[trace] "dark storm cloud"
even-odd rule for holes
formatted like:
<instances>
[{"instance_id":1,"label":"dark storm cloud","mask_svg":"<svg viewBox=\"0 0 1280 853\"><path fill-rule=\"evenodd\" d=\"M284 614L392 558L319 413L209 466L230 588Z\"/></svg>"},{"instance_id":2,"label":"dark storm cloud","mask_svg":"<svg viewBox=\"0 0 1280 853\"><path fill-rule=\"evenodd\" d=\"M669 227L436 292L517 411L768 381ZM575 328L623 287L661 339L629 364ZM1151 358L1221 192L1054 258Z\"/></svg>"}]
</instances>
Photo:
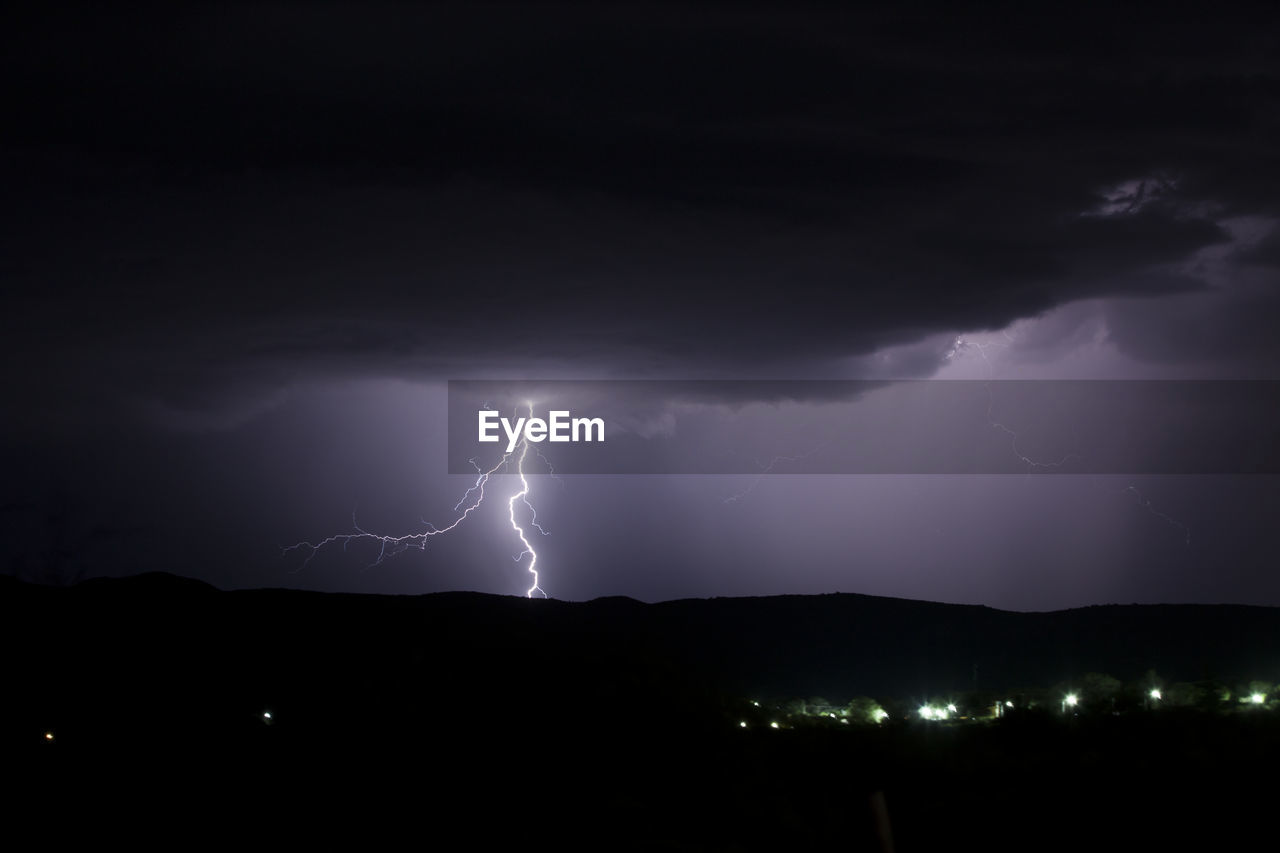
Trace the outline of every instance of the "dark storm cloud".
<instances>
[{"instance_id":1,"label":"dark storm cloud","mask_svg":"<svg viewBox=\"0 0 1280 853\"><path fill-rule=\"evenodd\" d=\"M364 572L378 549L327 550L304 568L276 546L352 529L402 533L448 522L473 478L447 475L444 378L892 379L907 377L1070 377L1081 360L1103 379L1121 358L1159 376L1275 378L1280 197L1280 12L1254 5L1055 7L802 3L460 3L26 4L0 27L6 110L0 145L0 383L7 415L0 423L0 566L30 578L172 570L228 586L286 585L393 592L457 589L523 592L525 567L511 559L509 481L453 536ZM805 430L842 406L853 418L832 439L913 459L978 439L1012 466L1020 453L1100 452L1104 441L1060 442L1066 420L1020 419L1017 447L989 423L1018 417L1011 400L920 410L881 403L910 390L896 384L848 401L792 385L722 386L674 401L620 400L633 432L657 438L707 422L751 477L536 477L545 589L561 598L850 591L1042 608L1120 599L1278 602L1268 479L1020 477L755 477L776 456L813 461ZM176 429L138 428L138 415Z\"/></svg>"},{"instance_id":2,"label":"dark storm cloud","mask_svg":"<svg viewBox=\"0 0 1280 853\"><path fill-rule=\"evenodd\" d=\"M420 6L319 4L27 10L7 32L3 64L12 89L5 155L6 384L50 412L98 411L143 402L184 413L258 411L276 391L297 383L353 376L441 377L490 372L565 375L828 375L834 363L957 329L994 328L1078 299L1128 296L1139 306L1209 287L1190 259L1227 239L1223 216L1278 217L1275 17L1250 6L1182 16L1122 9L1028 13L1018 8L853 11L825 4L683 5L467 4ZM918 348L905 369L927 376L943 354ZM1137 181L1158 188L1119 208L1116 187ZM1152 359L1201 339L1138 347Z\"/></svg>"},{"instance_id":3,"label":"dark storm cloud","mask_svg":"<svg viewBox=\"0 0 1280 853\"><path fill-rule=\"evenodd\" d=\"M1240 258L1241 262L1271 269L1280 269L1280 229L1273 229L1266 237L1248 251L1243 253Z\"/></svg>"}]
</instances>

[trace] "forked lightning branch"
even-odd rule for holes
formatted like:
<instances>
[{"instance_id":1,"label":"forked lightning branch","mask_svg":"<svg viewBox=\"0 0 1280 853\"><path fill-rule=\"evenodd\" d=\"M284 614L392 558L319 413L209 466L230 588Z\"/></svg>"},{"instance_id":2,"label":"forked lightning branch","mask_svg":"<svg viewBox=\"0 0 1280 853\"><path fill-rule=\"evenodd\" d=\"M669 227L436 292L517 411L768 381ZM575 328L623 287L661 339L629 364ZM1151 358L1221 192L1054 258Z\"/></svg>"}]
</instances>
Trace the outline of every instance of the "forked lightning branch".
<instances>
[{"instance_id":1,"label":"forked lightning branch","mask_svg":"<svg viewBox=\"0 0 1280 853\"><path fill-rule=\"evenodd\" d=\"M548 412L548 419L516 417L514 424L495 410L481 409L478 413L478 441L482 443L495 443L501 440L500 430L507 438L506 453L512 453L521 440L537 443L547 440L553 443L568 442L604 442L604 421L600 418L573 418L568 410L555 410Z\"/></svg>"},{"instance_id":2,"label":"forked lightning branch","mask_svg":"<svg viewBox=\"0 0 1280 853\"><path fill-rule=\"evenodd\" d=\"M513 468L521 486L507 497L509 525L521 547L512 558L518 563L524 562L532 583L525 593L526 597L547 596L539 584L538 557L525 525L546 536L548 532L538 523L536 510L530 500L530 487L525 466L530 444L548 440L552 442L604 442L604 424L601 418L572 418L568 411L550 411L547 420L533 417L533 403L527 403L529 417L515 417L514 422L489 409L479 410L479 442L494 443L500 440L499 429L506 433L506 450L495 464L487 469L470 460L476 472L476 480L453 508L457 515L450 524L441 528L426 522L427 530L398 536L373 533L360 528L352 517L354 531L330 536L317 542L303 541L282 549L286 554L299 549L308 553L304 565L320 550L328 545L341 543L344 549L353 541L368 540L380 544L374 566L386 558L412 547L425 550L429 538L456 530L484 502L486 486L499 471ZM523 505L527 520L518 517L517 503Z\"/></svg>"}]
</instances>

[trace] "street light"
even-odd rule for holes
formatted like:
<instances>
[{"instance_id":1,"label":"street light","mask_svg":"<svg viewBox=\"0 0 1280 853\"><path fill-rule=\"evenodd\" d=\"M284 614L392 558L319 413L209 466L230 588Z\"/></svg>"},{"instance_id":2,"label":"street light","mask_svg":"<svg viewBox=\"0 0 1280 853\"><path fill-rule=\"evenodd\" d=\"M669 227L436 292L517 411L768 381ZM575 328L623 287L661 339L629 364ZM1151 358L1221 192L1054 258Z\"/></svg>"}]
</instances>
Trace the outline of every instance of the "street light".
<instances>
[{"instance_id":1,"label":"street light","mask_svg":"<svg viewBox=\"0 0 1280 853\"><path fill-rule=\"evenodd\" d=\"M1062 710L1064 714L1067 706L1074 707L1078 705L1078 694L1070 693L1063 698Z\"/></svg>"}]
</instances>

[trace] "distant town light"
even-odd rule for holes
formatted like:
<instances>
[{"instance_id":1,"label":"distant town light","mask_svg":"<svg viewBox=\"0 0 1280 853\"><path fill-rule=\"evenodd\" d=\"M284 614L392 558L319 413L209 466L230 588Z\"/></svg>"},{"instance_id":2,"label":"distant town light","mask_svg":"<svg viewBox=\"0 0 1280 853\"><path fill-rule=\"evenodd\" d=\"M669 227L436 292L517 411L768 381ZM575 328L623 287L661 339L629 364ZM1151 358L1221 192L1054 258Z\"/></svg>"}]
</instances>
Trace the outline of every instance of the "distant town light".
<instances>
[{"instance_id":1,"label":"distant town light","mask_svg":"<svg viewBox=\"0 0 1280 853\"><path fill-rule=\"evenodd\" d=\"M957 707L953 704L949 704L947 707L947 711L952 714L957 713Z\"/></svg>"},{"instance_id":2,"label":"distant town light","mask_svg":"<svg viewBox=\"0 0 1280 853\"><path fill-rule=\"evenodd\" d=\"M54 740L54 736L52 732L46 732L44 735L44 739L50 742Z\"/></svg>"},{"instance_id":3,"label":"distant town light","mask_svg":"<svg viewBox=\"0 0 1280 853\"><path fill-rule=\"evenodd\" d=\"M746 721L741 721L739 724L741 728L747 728L748 725Z\"/></svg>"},{"instance_id":4,"label":"distant town light","mask_svg":"<svg viewBox=\"0 0 1280 853\"><path fill-rule=\"evenodd\" d=\"M1254 693L1250 696L1250 700L1252 704L1263 704L1265 700L1265 695L1261 693Z\"/></svg>"},{"instance_id":5,"label":"distant town light","mask_svg":"<svg viewBox=\"0 0 1280 853\"><path fill-rule=\"evenodd\" d=\"M881 708L877 708L872 714L873 721L878 723L889 717L888 712Z\"/></svg>"},{"instance_id":6,"label":"distant town light","mask_svg":"<svg viewBox=\"0 0 1280 853\"><path fill-rule=\"evenodd\" d=\"M774 729L778 729L779 728L779 724L775 721L770 723L770 727Z\"/></svg>"},{"instance_id":7,"label":"distant town light","mask_svg":"<svg viewBox=\"0 0 1280 853\"><path fill-rule=\"evenodd\" d=\"M754 700L752 700L751 704L756 707L759 707L759 702Z\"/></svg>"},{"instance_id":8,"label":"distant town light","mask_svg":"<svg viewBox=\"0 0 1280 853\"><path fill-rule=\"evenodd\" d=\"M1161 690L1157 688L1153 688L1149 694L1150 698L1154 700L1158 700L1162 699L1162 694Z\"/></svg>"},{"instance_id":9,"label":"distant town light","mask_svg":"<svg viewBox=\"0 0 1280 853\"><path fill-rule=\"evenodd\" d=\"M1073 693L1071 694L1067 694L1064 700L1066 704L1073 707L1077 705L1078 701L1078 696Z\"/></svg>"},{"instance_id":10,"label":"distant town light","mask_svg":"<svg viewBox=\"0 0 1280 853\"><path fill-rule=\"evenodd\" d=\"M1010 700L1006 700L1004 704L1005 704L1005 706L1010 708L1014 707L1014 703Z\"/></svg>"},{"instance_id":11,"label":"distant town light","mask_svg":"<svg viewBox=\"0 0 1280 853\"><path fill-rule=\"evenodd\" d=\"M919 715L925 720L932 719L934 715L934 709L927 705L922 705L918 710Z\"/></svg>"},{"instance_id":12,"label":"distant town light","mask_svg":"<svg viewBox=\"0 0 1280 853\"><path fill-rule=\"evenodd\" d=\"M264 711L262 714L262 720L270 722L273 718L272 712L268 711Z\"/></svg>"}]
</instances>

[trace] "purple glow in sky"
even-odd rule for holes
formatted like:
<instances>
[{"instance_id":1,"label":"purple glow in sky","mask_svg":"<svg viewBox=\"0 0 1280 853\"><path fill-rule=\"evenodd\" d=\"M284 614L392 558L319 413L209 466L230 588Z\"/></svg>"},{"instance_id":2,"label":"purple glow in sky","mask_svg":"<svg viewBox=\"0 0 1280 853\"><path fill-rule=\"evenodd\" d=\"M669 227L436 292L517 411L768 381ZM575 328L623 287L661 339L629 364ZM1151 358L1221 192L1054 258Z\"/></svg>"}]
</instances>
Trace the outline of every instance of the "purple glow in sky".
<instances>
[{"instance_id":1,"label":"purple glow in sky","mask_svg":"<svg viewBox=\"0 0 1280 853\"><path fill-rule=\"evenodd\" d=\"M360 541L301 560L281 559L279 546L361 528L401 536L446 522L472 479L447 473L445 382L456 379L1274 380L1280 377L1280 168L1277 163L1275 12L1228 4L1203 15L1113 10L1104 18L950 9L854 9L808 5L374 5L22 13L0 38L15 91L0 169L6 188L0 345L4 347L0 559L10 574L51 581L161 569L223 585L412 593L456 588L522 595L527 585L506 509L519 481L496 473L494 496L448 536L373 566ZM1131 601L1280 602L1271 519L1274 476L1052 475L529 476L529 495L552 534L537 543L541 587L556 598L631 595L638 598L846 591L1030 609ZM749 445L786 458L810 452L811 426L843 402L722 400ZM844 407L880 440L910 449L914 428L895 419L889 392ZM629 428L655 440L695 422L676 406ZM989 427L940 410L921 434Z\"/></svg>"}]
</instances>

